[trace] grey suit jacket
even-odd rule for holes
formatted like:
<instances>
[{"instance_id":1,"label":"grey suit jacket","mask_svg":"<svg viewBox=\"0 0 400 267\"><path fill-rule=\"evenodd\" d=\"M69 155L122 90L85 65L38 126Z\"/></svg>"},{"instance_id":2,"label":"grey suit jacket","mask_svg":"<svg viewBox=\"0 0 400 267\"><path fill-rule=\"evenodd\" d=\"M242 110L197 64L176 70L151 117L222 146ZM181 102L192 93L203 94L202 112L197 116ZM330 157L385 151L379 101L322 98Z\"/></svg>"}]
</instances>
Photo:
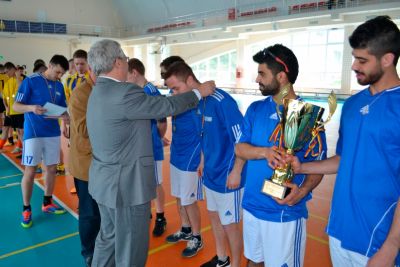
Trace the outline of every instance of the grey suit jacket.
<instances>
[{"instance_id":1,"label":"grey suit jacket","mask_svg":"<svg viewBox=\"0 0 400 267\"><path fill-rule=\"evenodd\" d=\"M111 208L135 206L148 202L156 196L156 186L154 162L152 148L152 139L150 119L159 119L184 112L197 106L198 99L195 93L191 92L171 97L157 96L149 96L145 94L142 88L129 83L119 82L99 76L89 98L87 112L87 126L93 153L93 157L89 172L89 192L98 203Z\"/></svg>"}]
</instances>

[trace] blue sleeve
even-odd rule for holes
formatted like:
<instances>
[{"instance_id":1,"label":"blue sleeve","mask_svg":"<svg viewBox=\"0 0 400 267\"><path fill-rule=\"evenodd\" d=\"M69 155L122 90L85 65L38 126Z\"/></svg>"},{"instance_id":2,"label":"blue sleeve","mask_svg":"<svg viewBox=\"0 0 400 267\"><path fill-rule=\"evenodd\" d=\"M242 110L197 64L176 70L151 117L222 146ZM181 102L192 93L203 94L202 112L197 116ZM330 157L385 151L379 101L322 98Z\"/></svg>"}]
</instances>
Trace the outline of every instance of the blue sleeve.
<instances>
[{"instance_id":1,"label":"blue sleeve","mask_svg":"<svg viewBox=\"0 0 400 267\"><path fill-rule=\"evenodd\" d=\"M154 96L161 95L161 94L158 89L158 88L154 86L151 89L149 85L147 85L143 88L144 90L144 91L147 95Z\"/></svg>"},{"instance_id":2,"label":"blue sleeve","mask_svg":"<svg viewBox=\"0 0 400 267\"><path fill-rule=\"evenodd\" d=\"M244 117L242 125L242 133L241 137L239 141L241 143L251 143L252 129L252 125L254 114L254 104L251 104L248 108Z\"/></svg>"},{"instance_id":3,"label":"blue sleeve","mask_svg":"<svg viewBox=\"0 0 400 267\"><path fill-rule=\"evenodd\" d=\"M57 92L60 93L60 97L58 98L57 96L57 103L55 104L65 107L67 107L66 98L64 88L61 82L57 82Z\"/></svg>"},{"instance_id":4,"label":"blue sleeve","mask_svg":"<svg viewBox=\"0 0 400 267\"><path fill-rule=\"evenodd\" d=\"M343 139L342 124L344 116L346 103L343 106L340 121L339 128L338 139L336 147L336 155L340 156L342 152L343 143Z\"/></svg>"},{"instance_id":5,"label":"blue sleeve","mask_svg":"<svg viewBox=\"0 0 400 267\"><path fill-rule=\"evenodd\" d=\"M235 143L239 142L240 136L241 138L242 133L241 129L243 121L243 116L241 113L235 100L231 99L224 99L221 103L222 114L224 115L224 120L227 131L231 140Z\"/></svg>"},{"instance_id":6,"label":"blue sleeve","mask_svg":"<svg viewBox=\"0 0 400 267\"><path fill-rule=\"evenodd\" d=\"M29 104L28 101L30 98L32 92L31 79L29 78L27 78L23 80L19 88L17 94L15 98L15 102L18 102L24 104Z\"/></svg>"}]
</instances>

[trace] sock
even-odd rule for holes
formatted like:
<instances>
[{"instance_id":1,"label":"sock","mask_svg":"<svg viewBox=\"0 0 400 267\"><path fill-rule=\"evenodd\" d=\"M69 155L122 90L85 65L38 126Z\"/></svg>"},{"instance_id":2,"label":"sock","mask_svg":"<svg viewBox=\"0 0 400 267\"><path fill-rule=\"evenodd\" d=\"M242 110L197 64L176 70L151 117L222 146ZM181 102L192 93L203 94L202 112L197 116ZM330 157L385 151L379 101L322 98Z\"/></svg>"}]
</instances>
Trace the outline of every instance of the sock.
<instances>
[{"instance_id":1,"label":"sock","mask_svg":"<svg viewBox=\"0 0 400 267\"><path fill-rule=\"evenodd\" d=\"M203 240L202 239L200 234L195 234L197 235L193 235L193 238L195 238L199 241Z\"/></svg>"},{"instance_id":2,"label":"sock","mask_svg":"<svg viewBox=\"0 0 400 267\"><path fill-rule=\"evenodd\" d=\"M156 220L165 220L164 213L165 212L160 212L162 213L156 213Z\"/></svg>"},{"instance_id":3,"label":"sock","mask_svg":"<svg viewBox=\"0 0 400 267\"><path fill-rule=\"evenodd\" d=\"M14 145L13 137L8 137L8 142L13 145Z\"/></svg>"},{"instance_id":4,"label":"sock","mask_svg":"<svg viewBox=\"0 0 400 267\"><path fill-rule=\"evenodd\" d=\"M43 200L43 204L44 206L48 205L52 203L52 196L44 196Z\"/></svg>"},{"instance_id":5,"label":"sock","mask_svg":"<svg viewBox=\"0 0 400 267\"><path fill-rule=\"evenodd\" d=\"M219 265L223 265L227 260L228 257L226 256L222 258L218 257L218 263Z\"/></svg>"},{"instance_id":6,"label":"sock","mask_svg":"<svg viewBox=\"0 0 400 267\"><path fill-rule=\"evenodd\" d=\"M23 147L22 143L20 139L18 139L17 143L17 147L22 148Z\"/></svg>"},{"instance_id":7,"label":"sock","mask_svg":"<svg viewBox=\"0 0 400 267\"><path fill-rule=\"evenodd\" d=\"M183 225L181 231L186 234L190 234L192 231L190 226L188 227L183 227Z\"/></svg>"},{"instance_id":8,"label":"sock","mask_svg":"<svg viewBox=\"0 0 400 267\"><path fill-rule=\"evenodd\" d=\"M25 206L24 204L23 207L23 211L27 210L31 210L31 205Z\"/></svg>"},{"instance_id":9,"label":"sock","mask_svg":"<svg viewBox=\"0 0 400 267\"><path fill-rule=\"evenodd\" d=\"M6 142L6 140L0 139L0 148L1 150Z\"/></svg>"}]
</instances>

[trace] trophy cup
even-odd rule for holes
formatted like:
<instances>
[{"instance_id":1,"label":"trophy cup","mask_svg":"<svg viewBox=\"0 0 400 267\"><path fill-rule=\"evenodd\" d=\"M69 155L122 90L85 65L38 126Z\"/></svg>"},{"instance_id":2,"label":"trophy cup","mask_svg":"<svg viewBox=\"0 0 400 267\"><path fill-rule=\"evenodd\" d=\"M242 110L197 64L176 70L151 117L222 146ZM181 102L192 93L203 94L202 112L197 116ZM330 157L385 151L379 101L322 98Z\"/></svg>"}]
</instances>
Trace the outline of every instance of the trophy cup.
<instances>
[{"instance_id":1,"label":"trophy cup","mask_svg":"<svg viewBox=\"0 0 400 267\"><path fill-rule=\"evenodd\" d=\"M328 98L329 108L329 115L325 122L322 121L322 116L324 112L324 108L299 100L289 99L282 99L283 111L282 115L278 112L280 118L280 122L271 136L275 134L275 140L280 131L279 144L280 148L284 148L289 155L294 155L295 152L300 150L308 143L308 150L312 150L316 144L316 140L320 141L319 136L319 132L324 130L324 125L332 118L337 106L336 96L332 91ZM284 184L291 181L294 177L294 174L289 163L284 166L275 168L272 177L269 179L265 179L262 189L262 192L266 194L277 198L282 199L290 192ZM321 149L321 144L319 144L319 149ZM277 106L277 110L279 110L279 106Z\"/></svg>"}]
</instances>

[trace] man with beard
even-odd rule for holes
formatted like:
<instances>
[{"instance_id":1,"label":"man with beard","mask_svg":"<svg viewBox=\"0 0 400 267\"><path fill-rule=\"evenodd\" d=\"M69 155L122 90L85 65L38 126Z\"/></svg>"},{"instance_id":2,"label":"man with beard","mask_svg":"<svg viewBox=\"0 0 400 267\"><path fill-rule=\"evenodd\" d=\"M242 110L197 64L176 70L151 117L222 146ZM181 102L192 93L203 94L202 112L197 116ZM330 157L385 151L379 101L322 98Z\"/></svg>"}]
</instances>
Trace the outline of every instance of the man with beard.
<instances>
[{"instance_id":1,"label":"man with beard","mask_svg":"<svg viewBox=\"0 0 400 267\"><path fill-rule=\"evenodd\" d=\"M253 60L258 63L258 75L255 82L259 83L261 93L268 98L252 103L249 107L245 116L240 140L236 147L236 156L247 161L246 181L243 199L243 226L244 254L248 260L248 266L303 266L306 236L306 219L308 215L306 202L311 199L310 191L320 183L323 175L296 175L291 183L285 185L291 189L289 194L282 200L272 197L261 192L265 178L269 180L277 163L281 160L281 155L276 146L279 142L270 137L279 123L279 117L277 113L277 103L281 90L288 90L287 99L300 99L294 92L293 86L298 75L298 60L292 51L283 45L277 44L264 49L253 56ZM308 161L326 157L326 149L325 134L322 132L320 141L308 154L309 144L305 144L301 150L296 153L302 161ZM320 149L321 153L315 153Z\"/></svg>"},{"instance_id":2,"label":"man with beard","mask_svg":"<svg viewBox=\"0 0 400 267\"><path fill-rule=\"evenodd\" d=\"M330 237L330 252L333 266L400 266L400 200L400 134L399 130L400 122L400 82L396 67L400 53L400 32L397 26L386 16L380 16L366 22L358 27L348 39L353 50L354 61L352 67L355 72L359 84L370 86L349 98L343 106L336 155L326 160L316 163L301 164L295 156L286 158L293 163L293 168L296 173L316 173L337 174L327 232Z\"/></svg>"}]
</instances>

